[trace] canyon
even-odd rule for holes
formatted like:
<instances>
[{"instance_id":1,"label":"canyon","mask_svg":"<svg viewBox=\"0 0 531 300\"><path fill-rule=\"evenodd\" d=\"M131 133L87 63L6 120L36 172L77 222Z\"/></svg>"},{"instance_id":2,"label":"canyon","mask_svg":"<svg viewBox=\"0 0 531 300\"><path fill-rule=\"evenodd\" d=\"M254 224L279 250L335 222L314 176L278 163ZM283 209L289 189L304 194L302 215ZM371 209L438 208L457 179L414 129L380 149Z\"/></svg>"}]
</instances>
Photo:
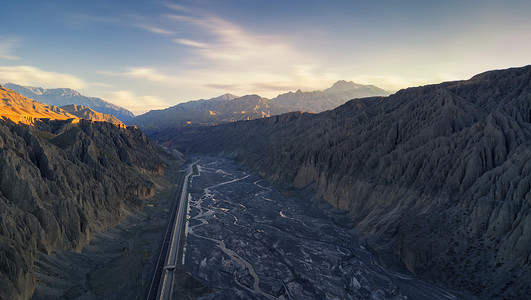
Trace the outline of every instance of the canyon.
<instances>
[{"instance_id":1,"label":"canyon","mask_svg":"<svg viewBox=\"0 0 531 300\"><path fill-rule=\"evenodd\" d=\"M247 169L274 183L299 188L310 187L326 201L336 207L350 212L354 219L344 226L352 226L381 256L396 255L409 271L452 289L468 291L482 298L518 298L531 293L531 213L530 209L531 191L531 66L503 70L489 71L465 80L405 89L387 97L355 99L333 110L319 114L291 113L264 119L197 128L174 128L152 135L155 140L172 144L181 151L233 158Z\"/></svg>"},{"instance_id":2,"label":"canyon","mask_svg":"<svg viewBox=\"0 0 531 300\"><path fill-rule=\"evenodd\" d=\"M209 288L194 283L203 294L213 289L210 299L225 299L221 291L237 296L247 295L252 298L336 297L420 297L412 286L423 287L421 294L442 298L521 298L531 293L531 66L485 72L466 80L409 88L388 96L354 99L334 109L320 113L292 112L274 116L210 126L177 126L151 131L149 137L134 126L127 126L77 106L65 109L40 103L1 87L3 120L0 124L0 195L2 210L0 221L0 293L7 298L31 298L37 284L35 274L58 253L75 261L80 258L59 252L110 247L89 245L95 236L118 225L128 230L137 227L132 222L142 222L152 229L162 224L149 222L147 216L164 217L161 213L141 212L157 192L155 176L162 176L170 165L174 174L182 162L159 147L157 142L176 155L206 155L217 158L202 157L206 164L190 188L191 202L188 252L185 268ZM285 263L271 265L252 257L278 255L279 248L283 254L302 252L304 262L285 255ZM310 236L338 246L337 253L326 247L312 249ZM331 275L311 264L316 262L342 267ZM308 268L326 275L331 281L322 282L305 273ZM343 269L363 265L367 273L355 273L354 280ZM346 279L344 292L327 284ZM287 268L291 270L283 281L273 273ZM277 247L289 240L298 247ZM146 261L140 255L142 246L135 246L137 258ZM325 261L317 253L329 253L330 261ZM308 229L316 226L323 229L319 234ZM219 102L236 100L227 95ZM94 286L106 286L101 282L91 281ZM310 222L315 226L298 226ZM122 245L110 239L110 244Z\"/></svg>"}]
</instances>

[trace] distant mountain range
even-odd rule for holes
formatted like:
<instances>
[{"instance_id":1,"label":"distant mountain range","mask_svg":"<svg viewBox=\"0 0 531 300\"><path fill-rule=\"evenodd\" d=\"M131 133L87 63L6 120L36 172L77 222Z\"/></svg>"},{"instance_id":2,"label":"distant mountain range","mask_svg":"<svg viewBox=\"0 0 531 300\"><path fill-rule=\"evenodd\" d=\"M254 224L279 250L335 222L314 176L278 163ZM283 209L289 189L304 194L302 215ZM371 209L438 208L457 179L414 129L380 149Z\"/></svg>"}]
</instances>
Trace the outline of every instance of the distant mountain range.
<instances>
[{"instance_id":1,"label":"distant mountain range","mask_svg":"<svg viewBox=\"0 0 531 300\"><path fill-rule=\"evenodd\" d=\"M322 91L304 92L299 90L294 93L290 92L280 95L273 99L272 100L283 106L289 111L301 111L317 113L335 108L343 104L347 101L356 98L361 98L375 96L386 96L390 93L373 85L365 85L357 84L351 81L346 81L342 80L333 84L333 86Z\"/></svg>"},{"instance_id":2,"label":"distant mountain range","mask_svg":"<svg viewBox=\"0 0 531 300\"><path fill-rule=\"evenodd\" d=\"M58 106L63 106L72 104L81 105L92 109L97 112L105 114L109 114L114 116L123 122L127 122L134 117L133 113L126 109L96 97L90 97L82 95L78 92L72 89L66 88L48 89L44 89L40 87L25 86L11 83L7 83L3 86L12 90L28 98L47 104Z\"/></svg>"},{"instance_id":3,"label":"distant mountain range","mask_svg":"<svg viewBox=\"0 0 531 300\"><path fill-rule=\"evenodd\" d=\"M481 299L528 299L531 291L531 66L503 70L489 71L464 80L404 89L384 98L378 97L352 100L333 110L318 114L290 113L263 119L212 126L172 128L152 136L161 142L173 143L179 150L194 154L223 155L233 157L246 168L272 182L294 187L312 189L325 200L336 207L350 212L350 217L333 219L337 223L354 228L381 259L393 263L395 254L411 272L450 288L469 291Z\"/></svg>"},{"instance_id":4,"label":"distant mountain range","mask_svg":"<svg viewBox=\"0 0 531 300\"><path fill-rule=\"evenodd\" d=\"M28 98L47 104L66 109L70 114L89 119L107 121L115 123L120 122L138 126L148 133L175 126L212 125L243 120L248 120L272 116L292 111L307 111L316 113L335 108L351 99L372 96L385 96L390 94L384 90L372 85L363 85L341 80L337 82L331 87L322 91L304 92L300 90L279 95L273 99L268 99L255 95L248 95L241 97L230 94L225 94L212 99L191 101L160 110L153 110L136 117L130 111L99 98L85 96L70 88L45 89L40 87L25 86L11 83L5 83L4 87L12 90ZM98 115L97 113L115 116L118 121L106 116ZM86 108L91 109L94 113L88 112ZM84 106L82 110L79 106Z\"/></svg>"},{"instance_id":5,"label":"distant mountain range","mask_svg":"<svg viewBox=\"0 0 531 300\"><path fill-rule=\"evenodd\" d=\"M35 119L53 119L58 120L77 119L77 117L58 107L51 105L47 105L27 98L11 90L0 86L0 119L9 120L15 123L32 124Z\"/></svg>"},{"instance_id":6,"label":"distant mountain range","mask_svg":"<svg viewBox=\"0 0 531 300\"><path fill-rule=\"evenodd\" d=\"M300 111L319 112L335 108L349 100L355 98L371 96L381 96L390 95L386 91L372 85L362 85L344 81L338 81L331 87L323 91L304 92L300 90L280 95L273 99L268 99L255 95L248 95L241 97L228 94L207 100L199 100L182 103L166 109L158 110L153 110L132 119L126 123L137 126L148 133L171 127L194 125L212 125L237 121L256 119L280 114L292 111Z\"/></svg>"},{"instance_id":7,"label":"distant mountain range","mask_svg":"<svg viewBox=\"0 0 531 300\"><path fill-rule=\"evenodd\" d=\"M129 124L138 126L147 133L168 127L194 125L212 125L243 120L255 119L283 113L287 111L280 104L257 95L250 95L239 97L229 94L207 100L199 100L182 103L166 109L158 110L153 110L145 114L136 117L129 121Z\"/></svg>"},{"instance_id":8,"label":"distant mountain range","mask_svg":"<svg viewBox=\"0 0 531 300\"><path fill-rule=\"evenodd\" d=\"M94 121L104 121L117 124L124 124L118 119L111 115L100 113L95 111L90 108L79 105L67 105L60 107L41 103L23 96L10 89L0 86L0 114L0 118L5 119L9 119L15 123L32 124L36 121L41 119L62 120L72 119L76 124L80 119L84 119Z\"/></svg>"}]
</instances>

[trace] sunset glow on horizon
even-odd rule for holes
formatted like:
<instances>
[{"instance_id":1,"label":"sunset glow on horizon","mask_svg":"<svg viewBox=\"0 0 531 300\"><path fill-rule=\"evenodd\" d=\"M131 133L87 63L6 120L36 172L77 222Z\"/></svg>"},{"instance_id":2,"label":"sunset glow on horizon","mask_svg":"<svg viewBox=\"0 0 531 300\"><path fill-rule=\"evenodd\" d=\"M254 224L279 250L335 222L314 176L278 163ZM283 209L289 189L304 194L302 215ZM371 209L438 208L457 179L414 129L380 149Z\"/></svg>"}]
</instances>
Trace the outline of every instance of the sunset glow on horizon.
<instances>
[{"instance_id":1,"label":"sunset glow on horizon","mask_svg":"<svg viewBox=\"0 0 531 300\"><path fill-rule=\"evenodd\" d=\"M451 80L467 79L476 74L487 70L523 66L531 63L531 3L527 1L411 1L399 4L395 1L212 1L140 1L21 1L2 2L4 13L0 23L0 84L10 82L47 88L73 88L85 95L99 97L124 107L138 114L175 105L185 101L213 97L226 93L239 95L256 94L270 98L289 91L325 89L338 80L350 80L362 84L372 84L392 92L402 88Z\"/></svg>"}]
</instances>

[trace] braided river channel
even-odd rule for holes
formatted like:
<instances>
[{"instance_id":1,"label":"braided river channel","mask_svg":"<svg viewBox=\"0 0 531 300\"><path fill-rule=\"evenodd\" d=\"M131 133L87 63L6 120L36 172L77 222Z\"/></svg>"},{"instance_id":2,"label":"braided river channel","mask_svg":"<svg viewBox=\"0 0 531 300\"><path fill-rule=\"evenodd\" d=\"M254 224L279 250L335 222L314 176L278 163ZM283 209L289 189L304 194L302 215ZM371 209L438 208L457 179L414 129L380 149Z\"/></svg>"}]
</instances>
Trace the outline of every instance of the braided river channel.
<instances>
[{"instance_id":1,"label":"braided river channel","mask_svg":"<svg viewBox=\"0 0 531 300\"><path fill-rule=\"evenodd\" d=\"M404 274L385 268L351 229L335 224L333 216L340 213L317 201L293 193L283 192L259 177L245 172L233 161L209 157L201 157L198 166L198 172L191 179L186 251L184 259L186 270L215 292L201 299L428 299L461 299L460 295L421 280L410 274Z\"/></svg>"}]
</instances>

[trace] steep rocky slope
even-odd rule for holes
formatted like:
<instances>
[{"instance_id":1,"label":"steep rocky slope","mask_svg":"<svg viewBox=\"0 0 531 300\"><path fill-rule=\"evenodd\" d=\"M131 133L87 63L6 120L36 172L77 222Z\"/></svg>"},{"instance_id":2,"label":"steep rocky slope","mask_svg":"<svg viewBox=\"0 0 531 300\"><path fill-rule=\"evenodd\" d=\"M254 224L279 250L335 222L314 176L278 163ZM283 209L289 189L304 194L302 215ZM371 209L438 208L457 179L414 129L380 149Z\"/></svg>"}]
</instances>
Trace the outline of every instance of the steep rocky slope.
<instances>
[{"instance_id":1,"label":"steep rocky slope","mask_svg":"<svg viewBox=\"0 0 531 300\"><path fill-rule=\"evenodd\" d=\"M33 276L34 260L39 252L48 253L54 248L78 251L89 241L96 231L103 230L120 222L128 211L139 211L143 206L142 200L154 193L154 185L146 175L161 173L164 165L160 157L164 152L135 127L127 127L104 122L94 122L81 119L75 124L67 120L34 119L31 126L0 120L0 294L2 299L28 299L32 294L36 283Z\"/></svg>"},{"instance_id":2,"label":"steep rocky slope","mask_svg":"<svg viewBox=\"0 0 531 300\"><path fill-rule=\"evenodd\" d=\"M465 81L450 82L402 90L386 98L369 98L353 100L334 110L316 115L294 113L248 122L240 122L205 128L176 129L154 137L163 140L170 140L183 151L233 156L256 172L273 181L300 187L312 185L323 198L335 206L350 211L355 221L353 225L378 250L392 250L409 270L448 287L469 291L481 297L520 299L531 293L531 65L526 67L486 72Z\"/></svg>"},{"instance_id":3,"label":"steep rocky slope","mask_svg":"<svg viewBox=\"0 0 531 300\"><path fill-rule=\"evenodd\" d=\"M50 105L46 105L36 101L28 99L13 91L0 86L0 96L1 100L0 105L0 117L5 120L10 120L17 123L31 124L35 119L42 118L46 118L60 120L73 119L77 119L77 117L60 108Z\"/></svg>"},{"instance_id":4,"label":"steep rocky slope","mask_svg":"<svg viewBox=\"0 0 531 300\"><path fill-rule=\"evenodd\" d=\"M373 85L365 85L357 84L351 81L346 81L342 80L337 82L331 87L322 91L302 92L304 91L299 90L294 93L290 92L280 95L271 100L278 103L289 110L286 111L305 111L317 113L336 108L351 99L375 96L386 96L390 94L388 92Z\"/></svg>"},{"instance_id":5,"label":"steep rocky slope","mask_svg":"<svg viewBox=\"0 0 531 300\"><path fill-rule=\"evenodd\" d=\"M89 120L96 121L101 121L108 122L116 124L124 124L120 120L112 115L100 113L88 107L83 106L74 104L62 106L60 108L77 117Z\"/></svg>"},{"instance_id":6,"label":"steep rocky slope","mask_svg":"<svg viewBox=\"0 0 531 300\"><path fill-rule=\"evenodd\" d=\"M90 108L73 104L60 107L44 104L25 97L11 90L0 86L0 97L2 100L0 103L0 117L5 120L10 120L16 123L28 124L32 124L40 119L65 120L69 120L73 123L77 123L80 118L88 120L114 123L124 125L121 121L112 115L104 114L95 111Z\"/></svg>"},{"instance_id":7,"label":"steep rocky slope","mask_svg":"<svg viewBox=\"0 0 531 300\"><path fill-rule=\"evenodd\" d=\"M28 98L47 104L57 106L62 106L72 104L82 105L104 114L109 114L114 116L123 122L127 122L135 116L132 113L126 109L101 99L96 97L91 97L85 96L74 90L68 88L46 89L38 87L25 86L11 83L7 83L3 86L12 90Z\"/></svg>"}]
</instances>

